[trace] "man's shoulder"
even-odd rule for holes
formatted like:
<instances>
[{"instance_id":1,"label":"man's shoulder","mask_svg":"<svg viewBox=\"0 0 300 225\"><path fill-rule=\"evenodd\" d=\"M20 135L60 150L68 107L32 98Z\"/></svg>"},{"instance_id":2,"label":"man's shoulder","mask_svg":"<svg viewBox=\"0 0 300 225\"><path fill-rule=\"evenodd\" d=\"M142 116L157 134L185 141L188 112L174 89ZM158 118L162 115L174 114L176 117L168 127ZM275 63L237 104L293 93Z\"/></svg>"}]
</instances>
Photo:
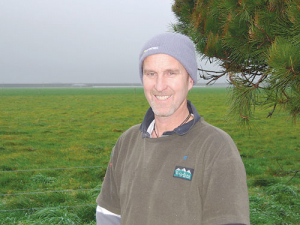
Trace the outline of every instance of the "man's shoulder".
<instances>
[{"instance_id":1,"label":"man's shoulder","mask_svg":"<svg viewBox=\"0 0 300 225\"><path fill-rule=\"evenodd\" d=\"M232 138L228 133L221 129L207 122L202 118L201 119L195 126L192 133L192 137L194 141L200 143L198 144L202 144L205 143L209 145L214 146L215 150L220 149L224 149L226 145L230 150L230 148L234 148L235 150L235 144Z\"/></svg>"},{"instance_id":2,"label":"man's shoulder","mask_svg":"<svg viewBox=\"0 0 300 225\"><path fill-rule=\"evenodd\" d=\"M137 134L135 133L140 132L140 128L141 124L138 124L134 125L125 131L123 134L124 135Z\"/></svg>"},{"instance_id":3,"label":"man's shoulder","mask_svg":"<svg viewBox=\"0 0 300 225\"><path fill-rule=\"evenodd\" d=\"M223 130L205 121L204 118L201 117L200 121L196 124L195 128L197 132L203 134L201 135L210 136L218 136L226 138L230 138L229 134L227 133Z\"/></svg>"},{"instance_id":4,"label":"man's shoulder","mask_svg":"<svg viewBox=\"0 0 300 225\"><path fill-rule=\"evenodd\" d=\"M133 136L137 137L136 136L140 133L141 133L140 128L141 125L139 124L135 124L137 125L134 125L126 130L120 137L120 139L129 138Z\"/></svg>"},{"instance_id":5,"label":"man's shoulder","mask_svg":"<svg viewBox=\"0 0 300 225\"><path fill-rule=\"evenodd\" d=\"M137 142L137 141L141 139L142 138L138 138L141 136L141 132L139 128L141 126L138 124L136 125L135 125L126 130L118 139L115 146L115 150L118 151L120 151L116 149L128 148L126 146L132 145L132 144Z\"/></svg>"},{"instance_id":6,"label":"man's shoulder","mask_svg":"<svg viewBox=\"0 0 300 225\"><path fill-rule=\"evenodd\" d=\"M194 139L201 145L206 146L207 151L211 154L208 154L214 156L212 155L218 154L222 152L222 155L226 155L226 157L232 157L230 156L239 157L238 151L233 139L230 135L221 129L210 124L201 119L200 123L196 126L195 125L196 130L193 132L198 134L198 139Z\"/></svg>"}]
</instances>

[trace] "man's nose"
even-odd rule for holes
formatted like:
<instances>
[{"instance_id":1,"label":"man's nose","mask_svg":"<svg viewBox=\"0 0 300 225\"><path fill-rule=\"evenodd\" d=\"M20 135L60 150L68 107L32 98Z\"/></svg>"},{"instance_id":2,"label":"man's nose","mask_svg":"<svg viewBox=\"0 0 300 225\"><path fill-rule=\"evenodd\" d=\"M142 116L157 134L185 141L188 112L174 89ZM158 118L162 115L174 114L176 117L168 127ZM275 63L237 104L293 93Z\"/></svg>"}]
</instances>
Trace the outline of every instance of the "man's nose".
<instances>
[{"instance_id":1,"label":"man's nose","mask_svg":"<svg viewBox=\"0 0 300 225\"><path fill-rule=\"evenodd\" d=\"M162 91L166 89L167 85L166 79L163 74L160 74L157 76L156 83L155 87L157 91Z\"/></svg>"}]
</instances>

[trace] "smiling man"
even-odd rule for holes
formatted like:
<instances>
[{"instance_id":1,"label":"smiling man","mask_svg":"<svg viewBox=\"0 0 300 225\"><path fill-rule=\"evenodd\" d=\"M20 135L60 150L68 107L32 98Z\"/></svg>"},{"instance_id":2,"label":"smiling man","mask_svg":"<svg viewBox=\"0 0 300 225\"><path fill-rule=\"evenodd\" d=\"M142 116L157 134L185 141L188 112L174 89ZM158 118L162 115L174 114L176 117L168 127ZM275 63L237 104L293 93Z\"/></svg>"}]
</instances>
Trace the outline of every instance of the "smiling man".
<instances>
[{"instance_id":1,"label":"smiling man","mask_svg":"<svg viewBox=\"0 0 300 225\"><path fill-rule=\"evenodd\" d=\"M188 92L193 86L193 81L179 61L172 57L166 54L154 54L156 55L151 55L145 58L143 65L143 82L145 95L155 115L156 123L155 129L152 136L154 135L158 137L166 131L171 130L179 126L182 121L188 122L188 120L191 120L191 116L187 107L187 96Z\"/></svg>"},{"instance_id":2,"label":"smiling man","mask_svg":"<svg viewBox=\"0 0 300 225\"><path fill-rule=\"evenodd\" d=\"M245 170L236 146L228 134L204 121L187 97L189 91L197 81L197 65L194 45L190 39L184 35L173 33L164 33L151 38L144 46L140 55L140 77L144 87L144 92L150 106L142 123L134 126L121 135L112 151L111 159L103 182L102 189L97 199L98 206L96 213L98 225L114 225L118 224L131 225L180 225L249 224L249 204Z\"/></svg>"}]
</instances>

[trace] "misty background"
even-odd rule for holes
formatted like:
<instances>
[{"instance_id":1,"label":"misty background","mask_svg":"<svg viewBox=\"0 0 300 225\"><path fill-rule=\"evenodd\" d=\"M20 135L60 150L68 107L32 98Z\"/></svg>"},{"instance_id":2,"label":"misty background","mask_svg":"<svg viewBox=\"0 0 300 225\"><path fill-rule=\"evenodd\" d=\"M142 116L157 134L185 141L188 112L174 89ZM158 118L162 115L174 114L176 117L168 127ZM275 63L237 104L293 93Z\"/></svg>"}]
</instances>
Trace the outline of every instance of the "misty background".
<instances>
[{"instance_id":1,"label":"misty background","mask_svg":"<svg viewBox=\"0 0 300 225\"><path fill-rule=\"evenodd\" d=\"M157 34L164 32L172 31L171 24L177 22L171 7L174 0L129 0L125 1L119 0L112 1L94 0L1 0L0 8L0 83L4 84L15 83L103 83L139 83L138 64L138 59L141 47L148 39ZM199 59L198 64L207 69L215 69L216 67ZM202 83L207 81L198 81Z\"/></svg>"}]
</instances>

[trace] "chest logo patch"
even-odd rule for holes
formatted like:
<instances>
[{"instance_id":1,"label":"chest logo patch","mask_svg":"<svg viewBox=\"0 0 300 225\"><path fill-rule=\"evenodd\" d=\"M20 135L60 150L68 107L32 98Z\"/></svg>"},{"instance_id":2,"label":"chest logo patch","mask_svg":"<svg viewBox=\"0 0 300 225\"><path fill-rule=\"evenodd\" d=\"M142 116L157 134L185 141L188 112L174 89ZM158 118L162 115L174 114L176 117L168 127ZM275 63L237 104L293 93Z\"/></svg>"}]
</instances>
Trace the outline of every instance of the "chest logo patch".
<instances>
[{"instance_id":1,"label":"chest logo patch","mask_svg":"<svg viewBox=\"0 0 300 225\"><path fill-rule=\"evenodd\" d=\"M173 177L178 178L179 178L191 181L193 176L194 170L194 169L178 166L176 166L174 172Z\"/></svg>"}]
</instances>

